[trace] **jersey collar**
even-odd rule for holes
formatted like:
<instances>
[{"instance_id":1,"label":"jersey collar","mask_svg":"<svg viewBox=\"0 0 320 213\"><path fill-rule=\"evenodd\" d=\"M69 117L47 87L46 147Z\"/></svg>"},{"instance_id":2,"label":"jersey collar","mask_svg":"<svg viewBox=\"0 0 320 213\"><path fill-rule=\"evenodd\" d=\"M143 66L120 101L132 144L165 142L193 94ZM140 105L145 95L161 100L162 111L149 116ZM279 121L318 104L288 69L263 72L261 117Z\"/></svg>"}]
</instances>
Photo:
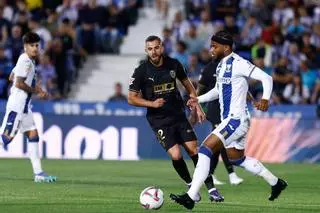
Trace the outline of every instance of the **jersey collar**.
<instances>
[{"instance_id":1,"label":"jersey collar","mask_svg":"<svg viewBox=\"0 0 320 213\"><path fill-rule=\"evenodd\" d=\"M231 52L229 55L224 57L221 61L221 63L226 63L228 59L232 57L234 54L234 52Z\"/></svg>"}]
</instances>

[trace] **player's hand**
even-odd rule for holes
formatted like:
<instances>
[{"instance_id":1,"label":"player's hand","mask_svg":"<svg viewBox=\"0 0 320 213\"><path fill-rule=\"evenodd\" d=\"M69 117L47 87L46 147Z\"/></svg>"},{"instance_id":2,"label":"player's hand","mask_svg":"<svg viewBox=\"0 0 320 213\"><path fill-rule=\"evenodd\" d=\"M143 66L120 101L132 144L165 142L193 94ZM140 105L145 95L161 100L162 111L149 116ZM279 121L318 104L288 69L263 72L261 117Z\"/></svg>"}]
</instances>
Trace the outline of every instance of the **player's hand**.
<instances>
[{"instance_id":1,"label":"player's hand","mask_svg":"<svg viewBox=\"0 0 320 213\"><path fill-rule=\"evenodd\" d=\"M197 115L199 124L200 123L202 123L206 118L206 116L201 106L199 106L201 105L197 103L195 107L195 108Z\"/></svg>"},{"instance_id":2,"label":"player's hand","mask_svg":"<svg viewBox=\"0 0 320 213\"><path fill-rule=\"evenodd\" d=\"M262 98L259 102L255 102L253 103L256 108L257 109L264 112L268 110L269 106L269 100L263 99Z\"/></svg>"},{"instance_id":3,"label":"player's hand","mask_svg":"<svg viewBox=\"0 0 320 213\"><path fill-rule=\"evenodd\" d=\"M194 126L198 121L197 110L196 112L195 108L190 108L191 111L190 112L189 118L188 119L191 125Z\"/></svg>"},{"instance_id":4,"label":"player's hand","mask_svg":"<svg viewBox=\"0 0 320 213\"><path fill-rule=\"evenodd\" d=\"M43 93L43 91L41 87L37 85L35 88L35 92L38 96L42 91Z\"/></svg>"},{"instance_id":5,"label":"player's hand","mask_svg":"<svg viewBox=\"0 0 320 213\"><path fill-rule=\"evenodd\" d=\"M49 95L48 94L47 92L41 91L42 92L38 93L38 97L41 99L47 99Z\"/></svg>"},{"instance_id":6,"label":"player's hand","mask_svg":"<svg viewBox=\"0 0 320 213\"><path fill-rule=\"evenodd\" d=\"M163 106L165 102L166 101L162 98L160 98L156 99L156 100L152 102L152 107L155 108L159 108Z\"/></svg>"},{"instance_id":7,"label":"player's hand","mask_svg":"<svg viewBox=\"0 0 320 213\"><path fill-rule=\"evenodd\" d=\"M196 105L198 105L198 99L195 97L190 97L188 101L187 102L187 106L191 108L191 109L195 108Z\"/></svg>"}]
</instances>

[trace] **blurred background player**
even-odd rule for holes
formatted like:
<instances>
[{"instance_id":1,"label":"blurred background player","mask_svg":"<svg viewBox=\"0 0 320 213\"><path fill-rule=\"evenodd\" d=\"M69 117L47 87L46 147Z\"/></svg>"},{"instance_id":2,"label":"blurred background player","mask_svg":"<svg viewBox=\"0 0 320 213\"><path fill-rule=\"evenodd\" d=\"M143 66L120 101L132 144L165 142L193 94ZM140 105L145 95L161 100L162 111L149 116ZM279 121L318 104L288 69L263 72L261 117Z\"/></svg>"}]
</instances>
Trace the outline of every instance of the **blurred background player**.
<instances>
[{"instance_id":1,"label":"blurred background player","mask_svg":"<svg viewBox=\"0 0 320 213\"><path fill-rule=\"evenodd\" d=\"M182 145L196 166L198 159L197 139L192 127L186 117L185 112L185 108L183 100L178 90L176 80L180 81L190 96L196 97L196 92L192 84L188 78L182 65L175 59L163 55L164 49L160 38L156 36L149 36L146 40L146 45L145 50L149 58L141 64L134 72L132 76L129 88L128 103L135 106L147 107L147 119L151 127L157 136L159 142L169 155L171 157L173 166L181 178L190 186L192 181L191 177L186 164L184 160L180 149L180 145ZM217 201L223 201L223 198L214 186L212 177L210 174L205 181L208 191L210 199ZM204 120L204 113L199 105L193 106L197 112L198 116L200 122ZM201 198L199 192L195 200L199 202Z\"/></svg>"},{"instance_id":2,"label":"blurred background player","mask_svg":"<svg viewBox=\"0 0 320 213\"><path fill-rule=\"evenodd\" d=\"M43 99L47 98L48 94L42 90L36 79L35 61L38 56L40 37L35 33L29 32L23 36L24 49L25 51L19 58L16 65L10 75L10 79L13 83L11 90L11 93L8 99L5 116L3 119L1 130L0 145L7 146L13 139L16 135L18 130L26 136L28 140L28 153L32 164L35 182L51 182L56 181L56 176L50 176L42 170L39 154L39 146L38 148L39 137L37 129L34 122L30 104L32 95L34 94L39 96L39 98Z\"/></svg>"},{"instance_id":3,"label":"blurred background player","mask_svg":"<svg viewBox=\"0 0 320 213\"><path fill-rule=\"evenodd\" d=\"M220 31L211 38L211 51L214 58L220 61L217 68L217 82L215 87L207 93L196 98L191 97L187 104L190 105L207 102L219 98L219 102L221 106L221 122L217 128L205 139L199 150L199 160L194 173L192 184L188 192L182 195L170 195L171 199L189 209L193 209L195 196L199 191L204 179L208 176L210 168L210 161L214 155L224 147L226 148L228 157L233 164L242 168L255 175L262 177L271 187L271 193L268 200L272 201L278 197L282 191L287 187L287 183L283 180L273 175L261 162L254 158L246 156L244 153L246 136L249 129L250 116L247 107L246 100L248 89L248 85L247 78L252 78L261 81L263 86L263 95L261 100L255 105L258 110L265 111L268 109L272 91L272 77L268 75L254 65L232 52L233 40L231 34L225 31Z\"/></svg>"}]
</instances>

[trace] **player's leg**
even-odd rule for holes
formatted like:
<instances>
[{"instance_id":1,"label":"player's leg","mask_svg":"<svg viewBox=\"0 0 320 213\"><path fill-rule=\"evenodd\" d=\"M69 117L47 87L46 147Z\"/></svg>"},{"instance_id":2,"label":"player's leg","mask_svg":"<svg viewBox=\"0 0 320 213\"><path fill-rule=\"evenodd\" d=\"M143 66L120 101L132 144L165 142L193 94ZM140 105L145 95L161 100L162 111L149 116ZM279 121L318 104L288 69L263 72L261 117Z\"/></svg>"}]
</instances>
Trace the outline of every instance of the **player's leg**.
<instances>
[{"instance_id":1,"label":"player's leg","mask_svg":"<svg viewBox=\"0 0 320 213\"><path fill-rule=\"evenodd\" d=\"M206 178L208 177L210 169L210 163L211 159L214 154L213 153L220 151L223 146L222 142L216 135L212 134L210 134L205 140L201 146L199 150L199 159L193 175L193 179L192 184L188 192L182 195L176 195L172 194L170 195L171 199L182 205L188 209L192 209L194 206L195 201L194 203L195 198Z\"/></svg>"},{"instance_id":2,"label":"player's leg","mask_svg":"<svg viewBox=\"0 0 320 213\"><path fill-rule=\"evenodd\" d=\"M8 144L12 141L16 134L18 130L20 123L21 115L14 111L7 111L4 116L0 132L1 135L0 140L0 146L2 146L5 148L6 148Z\"/></svg>"},{"instance_id":3,"label":"player's leg","mask_svg":"<svg viewBox=\"0 0 320 213\"><path fill-rule=\"evenodd\" d=\"M180 139L182 145L192 160L194 164L195 168L197 164L199 156L198 155L198 146L197 137L191 125L187 119L186 117L183 121L177 125L175 130L176 132L177 139ZM224 198L218 191L215 187L212 177L210 173L205 180L205 184L208 190L210 200L220 202L224 200ZM200 198L200 194L198 192L195 198L195 201L199 199Z\"/></svg>"},{"instance_id":4,"label":"player's leg","mask_svg":"<svg viewBox=\"0 0 320 213\"><path fill-rule=\"evenodd\" d=\"M237 149L236 147L232 147L227 149L227 153L230 160L234 165L244 168L247 171L255 175L262 177L271 187L271 194L269 198L269 200L273 201L275 199L280 195L281 191L285 189L287 185L287 183L283 180L277 177L268 170L261 162L254 158L247 156L244 155L244 146L240 145L243 149ZM240 141L238 144L245 144Z\"/></svg>"},{"instance_id":5,"label":"player's leg","mask_svg":"<svg viewBox=\"0 0 320 213\"><path fill-rule=\"evenodd\" d=\"M211 162L210 169L210 173L211 175L212 173L214 182L216 185L220 185L224 184L223 182L219 181L215 175L214 176L213 174L216 168L219 161L219 157L221 153L221 155L224 165L229 175L230 184L237 185L243 182L243 179L239 178L235 172L234 171L233 165L230 162L228 158L226 153L226 149L223 147L221 151L222 152L217 153L212 157ZM214 130L218 125L218 123L212 123L212 130Z\"/></svg>"},{"instance_id":6,"label":"player's leg","mask_svg":"<svg viewBox=\"0 0 320 213\"><path fill-rule=\"evenodd\" d=\"M218 151L211 159L210 166L210 170L209 174L212 175L213 179L215 185L223 185L224 183L222 181L218 180L216 176L215 177L214 172L217 166L219 161L220 151ZM218 123L212 123L212 132L218 125Z\"/></svg>"},{"instance_id":7,"label":"player's leg","mask_svg":"<svg viewBox=\"0 0 320 213\"><path fill-rule=\"evenodd\" d=\"M208 175L210 170L210 161L212 157L217 153L224 147L224 143L229 143L228 138L233 138L230 136L234 135L235 131L237 130L241 123L240 119L229 118L222 121L220 125L207 137L201 146L199 150L199 160L196 168L193 175L193 180L192 185L187 193L182 195L177 195L171 194L170 196L173 200L187 208L191 210L194 206L194 198L200 189L201 186Z\"/></svg>"},{"instance_id":8,"label":"player's leg","mask_svg":"<svg viewBox=\"0 0 320 213\"><path fill-rule=\"evenodd\" d=\"M191 176L187 167L186 162L185 162L181 153L180 147L176 140L176 136L173 127L169 127L163 126L161 127L153 127L153 131L154 131L160 144L166 151L170 157L172 161L172 164L174 168L178 174L184 181L186 184L190 184L192 181Z\"/></svg>"},{"instance_id":9,"label":"player's leg","mask_svg":"<svg viewBox=\"0 0 320 213\"><path fill-rule=\"evenodd\" d=\"M189 141L181 143L190 157L195 165L197 165L196 164L198 160L198 154L197 141L195 140L191 141ZM195 201L198 202L201 200L201 196L199 192L195 198ZM190 175L191 182L187 184L189 190L190 186L191 188L192 180ZM176 134L181 134L178 132L176 132ZM180 135L179 137L175 137L177 138L181 138ZM180 139L178 140L182 140L184 139ZM180 126L179 128L181 128ZM192 139L194 139L193 137ZM188 172L189 174L189 171Z\"/></svg>"},{"instance_id":10,"label":"player's leg","mask_svg":"<svg viewBox=\"0 0 320 213\"><path fill-rule=\"evenodd\" d=\"M34 181L37 182L51 182L56 181L56 177L55 176L51 176L44 172L42 168L41 161L39 153L39 135L34 123L33 117L31 112L28 113L23 115L21 123L20 131L24 133L27 138L28 142L28 154L32 165L34 176Z\"/></svg>"},{"instance_id":11,"label":"player's leg","mask_svg":"<svg viewBox=\"0 0 320 213\"><path fill-rule=\"evenodd\" d=\"M214 173L217 166L219 162L219 157L221 153L219 152L217 152L211 159L210 167L210 171L209 173L211 174L215 185L221 185L225 184L224 182L220 181Z\"/></svg>"},{"instance_id":12,"label":"player's leg","mask_svg":"<svg viewBox=\"0 0 320 213\"><path fill-rule=\"evenodd\" d=\"M38 146L39 141L39 137L38 133L36 129L31 130L27 131L26 130L25 134L28 140L28 154L32 165L34 176L34 181L37 182L52 182L56 181L56 177L55 176L51 176L46 173L42 170L41 160L39 154L39 144Z\"/></svg>"},{"instance_id":13,"label":"player's leg","mask_svg":"<svg viewBox=\"0 0 320 213\"><path fill-rule=\"evenodd\" d=\"M237 175L234 170L232 163L230 162L226 152L226 150L224 147L221 151L221 156L226 169L229 175L229 178L230 184L234 185L238 185L242 183L243 181L243 179L237 176Z\"/></svg>"},{"instance_id":14,"label":"player's leg","mask_svg":"<svg viewBox=\"0 0 320 213\"><path fill-rule=\"evenodd\" d=\"M204 182L208 190L209 198L212 201L220 202L224 201L224 198L215 187L213 179L211 173L209 173L209 174L205 180ZM195 167L197 166L198 161L199 157L198 154L197 141L189 141L182 144L193 162ZM191 188L191 185L190 186Z\"/></svg>"},{"instance_id":15,"label":"player's leg","mask_svg":"<svg viewBox=\"0 0 320 213\"><path fill-rule=\"evenodd\" d=\"M167 152L172 160L172 164L174 168L180 177L180 178L184 180L187 185L190 185L192 181L191 176L190 174L186 163L182 156L181 152L180 147L177 143L167 150Z\"/></svg>"}]
</instances>

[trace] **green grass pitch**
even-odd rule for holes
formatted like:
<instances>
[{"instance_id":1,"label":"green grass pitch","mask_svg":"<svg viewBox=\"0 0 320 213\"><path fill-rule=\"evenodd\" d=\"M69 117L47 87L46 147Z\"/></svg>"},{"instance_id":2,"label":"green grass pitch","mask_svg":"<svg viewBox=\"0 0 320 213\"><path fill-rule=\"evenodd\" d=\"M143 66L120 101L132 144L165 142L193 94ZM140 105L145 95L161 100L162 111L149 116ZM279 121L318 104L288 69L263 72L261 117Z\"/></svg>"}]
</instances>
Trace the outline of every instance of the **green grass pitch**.
<instances>
[{"instance_id":1,"label":"green grass pitch","mask_svg":"<svg viewBox=\"0 0 320 213\"><path fill-rule=\"evenodd\" d=\"M58 176L58 182L50 184L46 183L37 184L32 182L31 166L28 159L14 160L0 159L0 213L127 213L144 212L148 211L141 208L138 201L140 192L149 185L158 185L165 193L165 202L163 206L158 212L189 212L182 207L170 201L168 195L172 192L176 193L183 192L186 188L173 169L170 161L143 160L134 162L126 161L88 161L44 160L43 165L46 171ZM301 212L320 212L320 165L314 164L278 164L268 166L274 173L286 179L289 185L279 199L273 202L267 200L271 188L261 179L255 177L244 171L237 169L238 174L246 180L241 186L222 185L218 187L225 197L225 203L211 203L208 198L206 190L202 187L202 201L194 207L193 212L236 212L240 213L257 212L261 213L268 212L286 213ZM227 181L227 174L220 163L216 173L220 179ZM190 161L189 168L193 168Z\"/></svg>"}]
</instances>

